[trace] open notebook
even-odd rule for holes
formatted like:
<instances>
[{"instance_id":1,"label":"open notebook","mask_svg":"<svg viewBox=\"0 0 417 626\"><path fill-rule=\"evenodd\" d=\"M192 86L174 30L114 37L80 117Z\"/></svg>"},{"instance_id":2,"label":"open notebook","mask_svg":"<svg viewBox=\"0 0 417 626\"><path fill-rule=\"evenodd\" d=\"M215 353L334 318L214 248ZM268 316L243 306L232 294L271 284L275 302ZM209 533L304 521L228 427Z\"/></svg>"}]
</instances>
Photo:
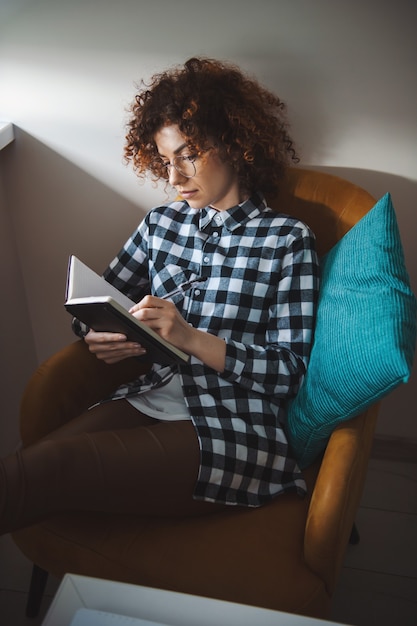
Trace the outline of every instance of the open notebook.
<instances>
[{"instance_id":1,"label":"open notebook","mask_svg":"<svg viewBox=\"0 0 417 626\"><path fill-rule=\"evenodd\" d=\"M140 343L147 351L147 357L153 361L164 365L176 362L185 363L190 359L188 355L162 338L153 330L135 318L128 311L135 303L115 288L76 257L71 255L68 270L65 307L68 312L95 331L113 332L122 333L127 336L128 340Z\"/></svg>"}]
</instances>

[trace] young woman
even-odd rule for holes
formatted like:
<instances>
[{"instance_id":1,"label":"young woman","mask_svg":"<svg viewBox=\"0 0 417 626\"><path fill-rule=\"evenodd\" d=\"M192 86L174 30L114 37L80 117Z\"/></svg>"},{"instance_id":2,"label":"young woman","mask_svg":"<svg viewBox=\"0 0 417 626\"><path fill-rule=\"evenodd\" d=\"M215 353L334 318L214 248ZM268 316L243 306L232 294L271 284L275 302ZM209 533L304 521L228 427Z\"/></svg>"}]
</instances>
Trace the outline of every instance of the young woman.
<instances>
[{"instance_id":1,"label":"young woman","mask_svg":"<svg viewBox=\"0 0 417 626\"><path fill-rule=\"evenodd\" d=\"M257 507L281 493L291 491L305 494L305 482L288 448L284 432L286 400L297 392L306 370L313 333L318 286L318 267L313 235L305 224L268 208L262 193L276 192L290 162L297 159L287 129L282 101L232 65L195 57L181 66L154 76L149 85L143 85L133 103L125 153L138 175L164 179L176 190L177 200L151 210L104 273L106 279L137 303L130 313L191 356L188 363L176 366L153 362L148 373L120 387L110 401L103 402L38 442L0 462L0 532L10 531L62 510L116 511L146 515L202 514L229 505ZM94 332L75 320L74 328L97 357L110 365L131 356L145 356L145 349L120 334ZM178 295L166 298L175 289Z\"/></svg>"}]
</instances>

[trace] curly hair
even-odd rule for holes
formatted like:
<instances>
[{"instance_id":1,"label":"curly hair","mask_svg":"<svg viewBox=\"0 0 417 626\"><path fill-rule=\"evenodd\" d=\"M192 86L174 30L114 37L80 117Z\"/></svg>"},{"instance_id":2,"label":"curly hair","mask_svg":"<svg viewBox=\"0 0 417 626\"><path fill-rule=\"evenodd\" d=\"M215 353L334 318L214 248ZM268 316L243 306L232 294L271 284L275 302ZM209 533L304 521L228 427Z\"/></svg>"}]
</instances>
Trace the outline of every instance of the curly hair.
<instances>
[{"instance_id":1,"label":"curly hair","mask_svg":"<svg viewBox=\"0 0 417 626\"><path fill-rule=\"evenodd\" d=\"M250 193L259 190L265 193L276 192L287 167L291 162L299 162L287 129L286 106L281 99L263 87L255 80L247 76L236 66L208 58L191 58L182 66L154 75L148 85L143 82L130 109L132 116L128 124L124 154L127 162L131 161L137 174L142 178L150 171L155 180L167 177L166 168L160 167L154 136L163 126L176 124L195 154L203 154L210 142L215 141L220 158L232 163L237 173L240 187Z\"/></svg>"}]
</instances>

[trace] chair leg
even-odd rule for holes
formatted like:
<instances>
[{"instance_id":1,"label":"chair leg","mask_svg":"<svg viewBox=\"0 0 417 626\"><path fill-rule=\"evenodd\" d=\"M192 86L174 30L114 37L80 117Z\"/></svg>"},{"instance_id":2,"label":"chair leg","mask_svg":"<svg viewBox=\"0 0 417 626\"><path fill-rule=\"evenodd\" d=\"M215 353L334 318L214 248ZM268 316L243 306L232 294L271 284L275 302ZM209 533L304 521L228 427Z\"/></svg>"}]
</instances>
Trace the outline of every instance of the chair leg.
<instances>
[{"instance_id":1,"label":"chair leg","mask_svg":"<svg viewBox=\"0 0 417 626\"><path fill-rule=\"evenodd\" d=\"M360 541L360 537L356 524L354 523L352 527L352 528L349 540L349 544L353 545L357 545Z\"/></svg>"},{"instance_id":2,"label":"chair leg","mask_svg":"<svg viewBox=\"0 0 417 626\"><path fill-rule=\"evenodd\" d=\"M34 618L38 616L42 600L48 577L48 572L44 570L35 564L33 566L30 586L26 608L26 616L30 618Z\"/></svg>"}]
</instances>

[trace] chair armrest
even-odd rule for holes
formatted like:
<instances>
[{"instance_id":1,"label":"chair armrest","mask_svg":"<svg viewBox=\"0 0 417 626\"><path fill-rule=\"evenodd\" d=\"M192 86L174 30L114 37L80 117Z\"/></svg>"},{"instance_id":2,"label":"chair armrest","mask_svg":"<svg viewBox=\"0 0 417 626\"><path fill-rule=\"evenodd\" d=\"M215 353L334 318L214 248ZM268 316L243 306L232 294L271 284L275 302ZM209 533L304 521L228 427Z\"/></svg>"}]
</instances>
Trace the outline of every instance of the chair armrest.
<instances>
[{"instance_id":1,"label":"chair armrest","mask_svg":"<svg viewBox=\"0 0 417 626\"><path fill-rule=\"evenodd\" d=\"M22 442L25 446L39 439L81 413L94 403L109 396L120 384L131 380L150 369L149 363L142 362L135 358L127 359L115 365L107 365L89 352L88 348L84 341L80 340L67 346L41 364L31 377L26 387L21 401L20 414L20 429Z\"/></svg>"},{"instance_id":2,"label":"chair armrest","mask_svg":"<svg viewBox=\"0 0 417 626\"><path fill-rule=\"evenodd\" d=\"M304 541L304 554L307 565L324 580L329 594L332 594L341 568L363 490L372 443L379 405L374 405L363 413L339 426L332 434L328 443L312 495L306 525Z\"/></svg>"}]
</instances>

